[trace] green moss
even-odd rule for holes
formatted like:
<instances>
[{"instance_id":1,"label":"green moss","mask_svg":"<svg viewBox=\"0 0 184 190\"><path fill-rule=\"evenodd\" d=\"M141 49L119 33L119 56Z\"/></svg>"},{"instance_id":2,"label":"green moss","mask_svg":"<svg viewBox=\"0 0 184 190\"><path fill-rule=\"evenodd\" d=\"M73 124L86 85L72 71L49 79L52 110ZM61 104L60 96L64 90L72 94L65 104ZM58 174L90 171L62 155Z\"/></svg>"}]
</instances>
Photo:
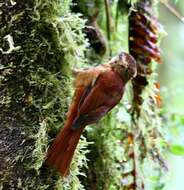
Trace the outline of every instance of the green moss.
<instances>
[{"instance_id":1,"label":"green moss","mask_svg":"<svg viewBox=\"0 0 184 190\"><path fill-rule=\"evenodd\" d=\"M120 142L121 136L118 136L119 132L117 121L115 117L115 111L102 120L98 125L87 128L87 137L88 141L95 142L89 146L90 151L87 155L88 162L88 166L85 170L86 176L80 179L84 181L85 188L86 190L95 189L101 190L108 189L120 189L121 185L121 162L123 158L123 147L120 146Z\"/></svg>"},{"instance_id":2,"label":"green moss","mask_svg":"<svg viewBox=\"0 0 184 190\"><path fill-rule=\"evenodd\" d=\"M1 161L0 167L1 189L61 189L81 189L80 181L72 188L71 187L73 180L66 180L64 187L56 173L42 165L46 154L47 144L56 134L63 125L71 92L70 86L71 74L71 69L75 64L80 65L84 63L84 51L87 44L82 33L82 29L84 26L84 21L80 19L78 15L71 14L69 8L70 4L70 0L56 0L52 1L46 0L33 0L27 1L23 0L19 0L15 2L8 0L0 4L1 8L0 21L0 37L0 72L0 107L1 111L0 116L0 136L2 145L0 149ZM78 166L85 164L85 150L81 151L81 155L74 162L75 167L73 173L72 179L78 180L75 170L79 171ZM84 138L83 144L87 144Z\"/></svg>"}]
</instances>

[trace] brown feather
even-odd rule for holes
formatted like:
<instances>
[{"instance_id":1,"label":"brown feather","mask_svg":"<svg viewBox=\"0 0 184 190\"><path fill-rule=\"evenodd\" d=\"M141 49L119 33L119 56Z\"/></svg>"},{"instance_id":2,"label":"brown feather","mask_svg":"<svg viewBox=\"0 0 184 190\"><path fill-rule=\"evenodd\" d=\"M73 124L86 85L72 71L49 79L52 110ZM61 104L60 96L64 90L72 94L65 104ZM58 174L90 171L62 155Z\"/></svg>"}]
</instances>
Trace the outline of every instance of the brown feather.
<instances>
[{"instance_id":1,"label":"brown feather","mask_svg":"<svg viewBox=\"0 0 184 190\"><path fill-rule=\"evenodd\" d=\"M62 176L66 175L68 171L68 168L72 159L76 146L80 138L81 132L82 134L83 129L75 131L71 129L71 126L75 118L77 113L78 105L81 96L84 90L84 86L82 89L82 87L78 89L77 89L74 96L72 103L69 110L67 120L65 125L61 130L55 139L53 143L48 152L46 161L44 162L48 165L53 167L59 171Z\"/></svg>"}]
</instances>

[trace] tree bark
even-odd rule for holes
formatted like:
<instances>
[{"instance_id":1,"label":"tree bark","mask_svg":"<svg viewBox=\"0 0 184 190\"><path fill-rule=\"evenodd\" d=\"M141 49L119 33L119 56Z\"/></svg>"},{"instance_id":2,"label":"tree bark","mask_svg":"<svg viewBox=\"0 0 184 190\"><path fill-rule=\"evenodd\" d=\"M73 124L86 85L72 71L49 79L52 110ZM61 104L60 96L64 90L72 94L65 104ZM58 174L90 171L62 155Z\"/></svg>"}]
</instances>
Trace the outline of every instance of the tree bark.
<instances>
[{"instance_id":1,"label":"tree bark","mask_svg":"<svg viewBox=\"0 0 184 190\"><path fill-rule=\"evenodd\" d=\"M0 79L0 177L0 189L6 190L13 189L67 189L69 183L74 182L66 182L63 186L57 174L43 165L49 141L54 138L59 129L63 124L67 110L68 98L70 94L70 72L72 65L82 61L85 47L85 40L82 31L84 23L77 15L69 14L70 0L55 0L51 1L47 0L18 0L14 1L10 0L5 0L0 3ZM75 179L78 183L77 188L68 187L70 189L79 189L80 183Z\"/></svg>"}]
</instances>

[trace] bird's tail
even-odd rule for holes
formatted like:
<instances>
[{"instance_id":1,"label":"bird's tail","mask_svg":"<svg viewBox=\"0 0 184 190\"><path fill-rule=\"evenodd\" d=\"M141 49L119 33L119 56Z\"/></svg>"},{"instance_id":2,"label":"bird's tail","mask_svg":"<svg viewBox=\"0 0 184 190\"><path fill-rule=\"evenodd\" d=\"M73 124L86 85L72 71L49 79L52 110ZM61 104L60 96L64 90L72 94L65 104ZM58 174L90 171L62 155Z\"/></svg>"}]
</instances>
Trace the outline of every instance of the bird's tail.
<instances>
[{"instance_id":1,"label":"bird's tail","mask_svg":"<svg viewBox=\"0 0 184 190\"><path fill-rule=\"evenodd\" d=\"M78 130L74 130L70 128L65 126L57 136L53 143L48 152L46 161L44 162L48 165L56 169L61 175L62 176L66 176L68 173L70 164L74 154L74 152L79 141L83 128L79 128Z\"/></svg>"},{"instance_id":2,"label":"bird's tail","mask_svg":"<svg viewBox=\"0 0 184 190\"><path fill-rule=\"evenodd\" d=\"M77 115L78 110L78 106L81 100L81 97L84 91L84 88L80 88L76 89L75 94L67 115L67 120L65 125L63 128L56 137L51 147L49 148L47 156L45 163L50 166L54 168L58 171L60 172L61 176L64 176L68 174L70 164L74 154L74 152L79 141L82 132L84 128L85 127L80 127L76 130L72 129L72 125Z\"/></svg>"}]
</instances>

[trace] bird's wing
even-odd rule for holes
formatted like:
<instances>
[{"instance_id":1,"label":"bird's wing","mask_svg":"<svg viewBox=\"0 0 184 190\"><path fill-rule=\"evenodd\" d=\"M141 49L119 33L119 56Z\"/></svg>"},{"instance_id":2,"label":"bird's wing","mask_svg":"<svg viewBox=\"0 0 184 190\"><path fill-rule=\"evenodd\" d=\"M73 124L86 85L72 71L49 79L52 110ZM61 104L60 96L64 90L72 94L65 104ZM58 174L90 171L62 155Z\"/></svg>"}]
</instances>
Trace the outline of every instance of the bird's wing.
<instances>
[{"instance_id":1,"label":"bird's wing","mask_svg":"<svg viewBox=\"0 0 184 190\"><path fill-rule=\"evenodd\" d=\"M119 94L114 98L111 99L109 104L109 97L106 97L108 96L101 93L95 88L91 90L91 91L86 98L87 99L84 99L82 104L78 109L78 113L71 126L72 130L76 130L87 125L92 124L97 122L111 110L120 100L122 96L123 95Z\"/></svg>"},{"instance_id":2,"label":"bird's wing","mask_svg":"<svg viewBox=\"0 0 184 190\"><path fill-rule=\"evenodd\" d=\"M117 90L119 89L115 89L109 88L110 92L106 93L108 92L107 88L104 92L104 81L106 81L109 85L111 88L112 85L108 83L112 83L111 78L112 77L107 77L107 76L112 73L107 72L109 73L104 73L100 75L99 76L94 85L95 86L89 86L85 88L82 95L78 105L78 111L77 115L73 121L72 125L72 129L75 130L81 127L94 123L98 121L120 101L123 92L118 92ZM107 80L110 79L110 81ZM113 83L115 82L114 80Z\"/></svg>"},{"instance_id":3,"label":"bird's wing","mask_svg":"<svg viewBox=\"0 0 184 190\"><path fill-rule=\"evenodd\" d=\"M97 84L93 86L88 94L85 98L84 100L83 98L83 102L78 109L78 116L81 115L83 115L95 110L101 106L105 104L104 100L107 100L107 95L102 92L101 89L100 89L98 84Z\"/></svg>"},{"instance_id":4,"label":"bird's wing","mask_svg":"<svg viewBox=\"0 0 184 190\"><path fill-rule=\"evenodd\" d=\"M94 72L92 68L92 71L91 69L86 71L80 70L82 71L77 71L76 76L74 83L75 91L69 110L67 114L67 123L71 124L73 121L77 116L79 112L80 108L83 104L87 96L88 96L92 89L95 83L95 82L100 74L100 72Z\"/></svg>"},{"instance_id":5,"label":"bird's wing","mask_svg":"<svg viewBox=\"0 0 184 190\"><path fill-rule=\"evenodd\" d=\"M96 82L88 94L83 101L83 102L80 106L79 110L78 111L78 116L86 114L88 114L93 111L97 109L102 106L108 106L109 108L109 110L117 104L121 98L123 93L123 88L117 88L122 85L124 85L118 82L121 82L118 76L112 72L107 72L109 71L102 73L101 73L97 79Z\"/></svg>"},{"instance_id":6,"label":"bird's wing","mask_svg":"<svg viewBox=\"0 0 184 190\"><path fill-rule=\"evenodd\" d=\"M122 96L122 94L117 92L114 92L115 96L113 97L110 96L102 91L101 90L99 85L97 84L90 90L87 96L84 97L86 98L82 100L82 102L78 108L78 113L71 126L72 130L76 130L87 125L92 124L97 122L111 110L120 100Z\"/></svg>"},{"instance_id":7,"label":"bird's wing","mask_svg":"<svg viewBox=\"0 0 184 190\"><path fill-rule=\"evenodd\" d=\"M78 111L78 105L79 105L81 101L81 97L82 97L86 88L84 87L79 87L81 88L77 88L75 91L71 104L68 110L67 116L67 120L66 123L70 123L67 125L71 125L71 124L77 115Z\"/></svg>"}]
</instances>

